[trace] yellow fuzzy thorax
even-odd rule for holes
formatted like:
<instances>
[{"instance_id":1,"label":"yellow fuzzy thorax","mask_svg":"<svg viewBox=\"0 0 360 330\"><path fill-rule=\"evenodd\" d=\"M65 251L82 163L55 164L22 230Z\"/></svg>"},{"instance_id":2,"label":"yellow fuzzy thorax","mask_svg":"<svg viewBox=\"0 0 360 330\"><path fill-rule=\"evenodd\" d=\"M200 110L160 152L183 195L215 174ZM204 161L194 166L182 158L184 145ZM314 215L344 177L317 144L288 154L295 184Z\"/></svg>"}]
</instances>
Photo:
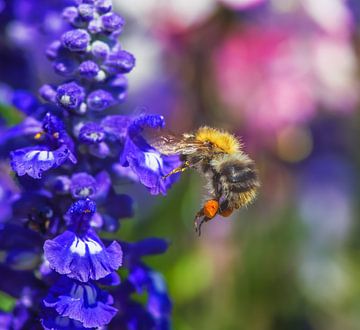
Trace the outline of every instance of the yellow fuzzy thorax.
<instances>
[{"instance_id":1,"label":"yellow fuzzy thorax","mask_svg":"<svg viewBox=\"0 0 360 330\"><path fill-rule=\"evenodd\" d=\"M196 139L202 142L209 142L216 146L224 152L228 154L233 154L239 152L241 145L240 141L236 137L229 133L212 128L208 127L200 127L195 134Z\"/></svg>"},{"instance_id":2,"label":"yellow fuzzy thorax","mask_svg":"<svg viewBox=\"0 0 360 330\"><path fill-rule=\"evenodd\" d=\"M257 193L256 189L251 189L250 191L244 192L239 195L240 207L244 206L252 202L255 198Z\"/></svg>"}]
</instances>

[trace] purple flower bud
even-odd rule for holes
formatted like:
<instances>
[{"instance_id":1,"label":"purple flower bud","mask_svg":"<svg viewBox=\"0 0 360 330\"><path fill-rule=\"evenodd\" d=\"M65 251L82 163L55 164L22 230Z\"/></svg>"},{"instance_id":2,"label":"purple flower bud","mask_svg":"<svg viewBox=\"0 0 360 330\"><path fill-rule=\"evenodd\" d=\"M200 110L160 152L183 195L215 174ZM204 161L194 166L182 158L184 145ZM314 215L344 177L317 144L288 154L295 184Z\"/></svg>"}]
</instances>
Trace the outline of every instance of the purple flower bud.
<instances>
[{"instance_id":1,"label":"purple flower bud","mask_svg":"<svg viewBox=\"0 0 360 330\"><path fill-rule=\"evenodd\" d=\"M101 17L102 23L105 31L112 32L117 31L121 32L122 29L125 23L125 20L120 16L114 13L107 13Z\"/></svg>"},{"instance_id":2,"label":"purple flower bud","mask_svg":"<svg viewBox=\"0 0 360 330\"><path fill-rule=\"evenodd\" d=\"M72 204L67 212L67 215L69 219L69 224L74 226L75 230L79 233L83 230L86 231L88 230L91 217L93 216L96 211L96 203L87 197L86 199L82 199L78 200Z\"/></svg>"},{"instance_id":3,"label":"purple flower bud","mask_svg":"<svg viewBox=\"0 0 360 330\"><path fill-rule=\"evenodd\" d=\"M99 71L100 70L98 65L94 62L90 60L89 60L81 63L78 69L81 76L88 79L92 79L92 78L96 77Z\"/></svg>"},{"instance_id":4,"label":"purple flower bud","mask_svg":"<svg viewBox=\"0 0 360 330\"><path fill-rule=\"evenodd\" d=\"M49 113L47 113L43 119L42 125L43 131L51 135L53 135L56 133L59 139L59 134L64 131L64 125L62 121L58 118L57 117L52 115Z\"/></svg>"},{"instance_id":5,"label":"purple flower bud","mask_svg":"<svg viewBox=\"0 0 360 330\"><path fill-rule=\"evenodd\" d=\"M104 142L102 142L100 143L91 145L89 148L89 151L92 155L101 159L103 159L109 156L110 152L109 146Z\"/></svg>"},{"instance_id":6,"label":"purple flower bud","mask_svg":"<svg viewBox=\"0 0 360 330\"><path fill-rule=\"evenodd\" d=\"M100 19L98 18L94 18L96 19L91 20L88 25L88 29L90 33L94 34L99 33L102 31L102 24Z\"/></svg>"},{"instance_id":7,"label":"purple flower bud","mask_svg":"<svg viewBox=\"0 0 360 330\"><path fill-rule=\"evenodd\" d=\"M80 141L87 144L95 144L99 143L103 141L105 137L105 132L103 128L99 125L96 123L91 122L87 123L80 129L79 138Z\"/></svg>"},{"instance_id":8,"label":"purple flower bud","mask_svg":"<svg viewBox=\"0 0 360 330\"><path fill-rule=\"evenodd\" d=\"M78 8L78 11L82 19L86 21L90 21L94 17L95 9L93 5L84 3L82 4L80 4Z\"/></svg>"},{"instance_id":9,"label":"purple flower bud","mask_svg":"<svg viewBox=\"0 0 360 330\"><path fill-rule=\"evenodd\" d=\"M50 102L55 102L56 100L56 93L55 89L51 86L47 84L45 84L39 89L39 93L40 95L45 101Z\"/></svg>"},{"instance_id":10,"label":"purple flower bud","mask_svg":"<svg viewBox=\"0 0 360 330\"><path fill-rule=\"evenodd\" d=\"M52 189L54 189L54 190L56 193L61 195L69 193L71 181L69 177L64 175L60 175L62 176L58 176L53 179L50 184Z\"/></svg>"},{"instance_id":11,"label":"purple flower bud","mask_svg":"<svg viewBox=\"0 0 360 330\"><path fill-rule=\"evenodd\" d=\"M70 23L74 23L77 18L79 13L78 12L77 8L74 6L70 6L63 9L62 16L64 19Z\"/></svg>"},{"instance_id":12,"label":"purple flower bud","mask_svg":"<svg viewBox=\"0 0 360 330\"><path fill-rule=\"evenodd\" d=\"M80 172L82 173L77 173L72 176L71 180L71 184L70 188L72 196L75 198L82 198L91 197L96 193L97 187L96 188L97 183L94 177L84 172Z\"/></svg>"},{"instance_id":13,"label":"purple flower bud","mask_svg":"<svg viewBox=\"0 0 360 330\"><path fill-rule=\"evenodd\" d=\"M117 93L122 93L127 90L128 86L128 80L126 76L122 74L118 74L120 75L116 75L109 83L110 87L111 85L111 90L112 90Z\"/></svg>"},{"instance_id":14,"label":"purple flower bud","mask_svg":"<svg viewBox=\"0 0 360 330\"><path fill-rule=\"evenodd\" d=\"M110 0L96 0L95 3L97 9L99 13L103 14L109 12L112 8L112 1Z\"/></svg>"},{"instance_id":15,"label":"purple flower bud","mask_svg":"<svg viewBox=\"0 0 360 330\"><path fill-rule=\"evenodd\" d=\"M53 63L53 67L55 72L60 75L63 76L69 76L73 74L76 69L77 65L77 64L74 60L67 58L60 58L62 59L55 60Z\"/></svg>"},{"instance_id":16,"label":"purple flower bud","mask_svg":"<svg viewBox=\"0 0 360 330\"><path fill-rule=\"evenodd\" d=\"M75 82L71 82L59 86L57 89L56 99L59 105L66 109L75 109L78 107L85 97L85 93L83 88L76 83Z\"/></svg>"},{"instance_id":17,"label":"purple flower bud","mask_svg":"<svg viewBox=\"0 0 360 330\"><path fill-rule=\"evenodd\" d=\"M68 48L71 51L76 52L81 51L85 51L89 45L91 39L90 36L86 30L80 29L74 29L76 30L71 30L66 32L61 36L61 40L64 47Z\"/></svg>"},{"instance_id":18,"label":"purple flower bud","mask_svg":"<svg viewBox=\"0 0 360 330\"><path fill-rule=\"evenodd\" d=\"M58 56L59 50L61 47L61 42L57 40L50 44L46 50L46 55L49 60L53 60Z\"/></svg>"},{"instance_id":19,"label":"purple flower bud","mask_svg":"<svg viewBox=\"0 0 360 330\"><path fill-rule=\"evenodd\" d=\"M109 72L114 73L127 73L131 71L135 65L135 60L134 56L130 53L126 51L122 50L121 50L114 52L110 53L105 63L106 68Z\"/></svg>"},{"instance_id":20,"label":"purple flower bud","mask_svg":"<svg viewBox=\"0 0 360 330\"><path fill-rule=\"evenodd\" d=\"M104 42L97 40L91 44L91 49L92 55L96 57L97 58L105 60L106 58L110 52L110 47Z\"/></svg>"},{"instance_id":21,"label":"purple flower bud","mask_svg":"<svg viewBox=\"0 0 360 330\"><path fill-rule=\"evenodd\" d=\"M94 91L88 95L87 100L87 104L91 110L96 111L102 111L109 107L113 105L115 100L114 99L111 93L108 92L104 90L99 89L99 90Z\"/></svg>"}]
</instances>

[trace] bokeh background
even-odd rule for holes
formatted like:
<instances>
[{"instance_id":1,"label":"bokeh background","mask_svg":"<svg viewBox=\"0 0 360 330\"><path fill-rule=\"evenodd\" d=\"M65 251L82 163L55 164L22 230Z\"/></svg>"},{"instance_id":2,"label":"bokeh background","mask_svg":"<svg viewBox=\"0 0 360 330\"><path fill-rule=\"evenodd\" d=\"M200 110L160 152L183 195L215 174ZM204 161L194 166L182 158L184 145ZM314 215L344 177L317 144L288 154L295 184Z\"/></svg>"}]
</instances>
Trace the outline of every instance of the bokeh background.
<instances>
[{"instance_id":1,"label":"bokeh background","mask_svg":"<svg viewBox=\"0 0 360 330\"><path fill-rule=\"evenodd\" d=\"M359 218L360 120L359 116L360 96L360 0L328 0L113 0L117 9L128 21L122 38L124 47L137 57L137 65L130 77L129 101L122 106L124 112L144 112L164 114L169 131L181 134L206 124L233 132L242 137L246 150L258 165L262 187L254 204L228 218L217 218L206 225L200 239L193 233L192 220L204 198L204 180L196 173L186 171L165 197L151 197L145 188L128 184L122 188L137 199L136 218L122 223L120 238L130 241L149 236L166 237L172 243L166 255L149 258L148 262L164 273L174 302L174 330L360 330L360 225ZM15 102L35 102L29 91L35 92L42 83L57 79L43 53L38 51L40 43L48 43L63 27L56 10L64 1L0 0L0 105L2 121L12 125L20 119ZM3 309L12 302L4 295L0 295L0 304ZM6 197L0 193L0 205L6 205Z\"/></svg>"}]
</instances>

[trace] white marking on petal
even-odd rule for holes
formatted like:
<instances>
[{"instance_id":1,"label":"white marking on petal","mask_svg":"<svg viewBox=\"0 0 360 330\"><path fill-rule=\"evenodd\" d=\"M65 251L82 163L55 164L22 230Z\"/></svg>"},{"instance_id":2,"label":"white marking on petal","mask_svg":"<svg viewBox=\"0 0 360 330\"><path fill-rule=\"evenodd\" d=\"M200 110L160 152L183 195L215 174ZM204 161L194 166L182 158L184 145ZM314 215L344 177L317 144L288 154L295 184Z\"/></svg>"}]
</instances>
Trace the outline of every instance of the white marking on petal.
<instances>
[{"instance_id":1,"label":"white marking on petal","mask_svg":"<svg viewBox=\"0 0 360 330\"><path fill-rule=\"evenodd\" d=\"M47 161L54 160L54 156L52 152L46 151L41 151L40 153L39 151L38 160L41 161Z\"/></svg>"},{"instance_id":2,"label":"white marking on petal","mask_svg":"<svg viewBox=\"0 0 360 330\"><path fill-rule=\"evenodd\" d=\"M85 242L76 237L75 238L71 246L70 247L70 251L79 255L80 256L84 256L86 253L86 246Z\"/></svg>"},{"instance_id":3,"label":"white marking on petal","mask_svg":"<svg viewBox=\"0 0 360 330\"><path fill-rule=\"evenodd\" d=\"M84 285L84 291L86 292L87 302L90 305L95 305L97 301L97 293L94 287L89 285Z\"/></svg>"},{"instance_id":4,"label":"white marking on petal","mask_svg":"<svg viewBox=\"0 0 360 330\"><path fill-rule=\"evenodd\" d=\"M89 238L82 240L77 237L76 237L70 247L70 251L73 253L77 254L82 257L83 256L85 256L86 252L86 247L88 247L89 253L93 255L93 254L97 254L101 252L103 249L101 245L93 239Z\"/></svg>"},{"instance_id":5,"label":"white marking on petal","mask_svg":"<svg viewBox=\"0 0 360 330\"><path fill-rule=\"evenodd\" d=\"M70 96L65 94L66 95L61 96L60 101L61 104L65 105L65 106L70 104L71 98L70 100Z\"/></svg>"},{"instance_id":6,"label":"white marking on petal","mask_svg":"<svg viewBox=\"0 0 360 330\"><path fill-rule=\"evenodd\" d=\"M95 254L99 253L103 250L101 245L97 242L96 241L89 238L88 238L86 243L89 249L90 254Z\"/></svg>"},{"instance_id":7,"label":"white marking on petal","mask_svg":"<svg viewBox=\"0 0 360 330\"><path fill-rule=\"evenodd\" d=\"M161 156L157 153L153 152L146 152L145 154L144 152L145 158L145 166L149 168L155 172L156 172L162 167L163 163Z\"/></svg>"},{"instance_id":8,"label":"white marking on petal","mask_svg":"<svg viewBox=\"0 0 360 330\"><path fill-rule=\"evenodd\" d=\"M40 151L36 150L29 152L24 156L24 160L28 160L28 161L33 159L37 154L39 154Z\"/></svg>"},{"instance_id":9,"label":"white marking on petal","mask_svg":"<svg viewBox=\"0 0 360 330\"><path fill-rule=\"evenodd\" d=\"M34 150L29 152L24 156L24 160L29 161L30 161L36 157L40 161L50 161L54 160L54 156L52 152L46 151L44 151Z\"/></svg>"}]
</instances>

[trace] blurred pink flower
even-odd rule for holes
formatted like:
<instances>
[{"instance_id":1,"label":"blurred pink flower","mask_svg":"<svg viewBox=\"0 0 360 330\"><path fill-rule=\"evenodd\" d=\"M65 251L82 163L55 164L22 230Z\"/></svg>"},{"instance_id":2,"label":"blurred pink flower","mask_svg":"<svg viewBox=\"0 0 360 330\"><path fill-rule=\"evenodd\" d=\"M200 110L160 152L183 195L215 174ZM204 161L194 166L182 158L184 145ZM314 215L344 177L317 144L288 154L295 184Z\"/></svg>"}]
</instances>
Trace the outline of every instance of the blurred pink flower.
<instances>
[{"instance_id":1,"label":"blurred pink flower","mask_svg":"<svg viewBox=\"0 0 360 330\"><path fill-rule=\"evenodd\" d=\"M259 4L267 2L269 0L219 0L218 2L222 3L225 5L237 10L247 9L247 8L258 5Z\"/></svg>"},{"instance_id":2,"label":"blurred pink flower","mask_svg":"<svg viewBox=\"0 0 360 330\"><path fill-rule=\"evenodd\" d=\"M166 33L166 29L170 29L173 32L185 31L195 25L199 25L205 21L219 9L220 5L237 10L245 10L262 3L268 2L270 0L198 0L194 1L176 0L135 0L129 1L113 0L115 5L129 16L134 17L140 24L161 29L161 33Z\"/></svg>"},{"instance_id":3,"label":"blurred pink flower","mask_svg":"<svg viewBox=\"0 0 360 330\"><path fill-rule=\"evenodd\" d=\"M293 16L291 22L282 20L270 21L271 17L263 17L262 23L254 21L245 23L243 27L233 30L220 44L213 57L213 65L218 89L226 110L235 121L244 123L265 133L283 128L288 125L303 123L314 117L318 108L339 112L352 111L358 99L357 95L358 85L356 78L356 58L350 43L350 33L344 34L345 27L349 28L346 20L342 21L347 25L340 29L337 22L336 32L331 33L315 23L311 23L300 16L296 22Z\"/></svg>"}]
</instances>

